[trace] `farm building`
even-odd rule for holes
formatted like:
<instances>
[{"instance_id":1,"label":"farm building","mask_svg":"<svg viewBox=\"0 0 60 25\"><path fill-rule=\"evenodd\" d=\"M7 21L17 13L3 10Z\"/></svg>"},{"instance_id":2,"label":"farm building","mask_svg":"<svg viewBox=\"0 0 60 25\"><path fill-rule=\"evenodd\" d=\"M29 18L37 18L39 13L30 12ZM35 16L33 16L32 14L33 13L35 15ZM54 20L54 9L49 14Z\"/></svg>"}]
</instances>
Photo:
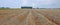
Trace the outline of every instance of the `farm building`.
<instances>
[{"instance_id":1,"label":"farm building","mask_svg":"<svg viewBox=\"0 0 60 25\"><path fill-rule=\"evenodd\" d=\"M32 7L20 7L23 9L32 9Z\"/></svg>"}]
</instances>

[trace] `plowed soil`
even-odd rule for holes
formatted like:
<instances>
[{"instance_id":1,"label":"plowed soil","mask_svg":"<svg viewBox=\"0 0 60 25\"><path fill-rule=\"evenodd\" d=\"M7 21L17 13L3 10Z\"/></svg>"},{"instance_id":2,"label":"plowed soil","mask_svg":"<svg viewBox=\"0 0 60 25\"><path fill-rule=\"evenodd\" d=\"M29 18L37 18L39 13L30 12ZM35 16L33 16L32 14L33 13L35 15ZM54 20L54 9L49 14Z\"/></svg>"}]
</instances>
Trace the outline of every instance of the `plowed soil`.
<instances>
[{"instance_id":1,"label":"plowed soil","mask_svg":"<svg viewBox=\"0 0 60 25\"><path fill-rule=\"evenodd\" d=\"M47 10L35 9L21 9L19 10L0 10L0 25L60 25L60 10Z\"/></svg>"}]
</instances>

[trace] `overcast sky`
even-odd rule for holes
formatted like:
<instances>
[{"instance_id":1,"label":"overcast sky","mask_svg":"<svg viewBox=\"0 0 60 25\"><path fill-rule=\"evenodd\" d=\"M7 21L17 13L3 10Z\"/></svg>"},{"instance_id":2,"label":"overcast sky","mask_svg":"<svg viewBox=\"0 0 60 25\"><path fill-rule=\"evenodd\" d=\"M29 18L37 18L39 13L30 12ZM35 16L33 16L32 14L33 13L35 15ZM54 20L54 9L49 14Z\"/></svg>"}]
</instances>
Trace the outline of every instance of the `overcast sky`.
<instances>
[{"instance_id":1,"label":"overcast sky","mask_svg":"<svg viewBox=\"0 0 60 25\"><path fill-rule=\"evenodd\" d=\"M60 0L0 0L0 7L7 7L18 8L22 6L29 6L42 8L60 8Z\"/></svg>"}]
</instances>

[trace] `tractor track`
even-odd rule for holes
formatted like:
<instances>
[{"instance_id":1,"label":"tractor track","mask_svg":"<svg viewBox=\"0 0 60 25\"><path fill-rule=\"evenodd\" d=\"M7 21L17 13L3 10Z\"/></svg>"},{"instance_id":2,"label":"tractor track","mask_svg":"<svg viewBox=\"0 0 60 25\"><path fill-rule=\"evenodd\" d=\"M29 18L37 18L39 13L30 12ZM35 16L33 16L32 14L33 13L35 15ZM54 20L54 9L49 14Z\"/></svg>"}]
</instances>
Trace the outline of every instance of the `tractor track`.
<instances>
[{"instance_id":1,"label":"tractor track","mask_svg":"<svg viewBox=\"0 0 60 25\"><path fill-rule=\"evenodd\" d=\"M44 13L48 11L47 10L43 10L39 12L40 11L36 10L35 11L40 14L46 18L51 22L57 25L60 25L60 24L56 22L59 22L59 20L57 21L58 20L53 20L56 19L52 14L53 17L51 18L50 16L49 18L49 13ZM58 15L57 18L58 19ZM46 16L45 17L45 15L46 15ZM59 18L60 18L60 17L59 16ZM53 18L53 19L52 19L52 18Z\"/></svg>"},{"instance_id":2,"label":"tractor track","mask_svg":"<svg viewBox=\"0 0 60 25\"><path fill-rule=\"evenodd\" d=\"M35 11L32 12L34 12L34 16L36 16L41 19L40 20L40 21L42 25L57 25L57 24L51 21L43 15ZM35 15L35 14L36 14L37 15Z\"/></svg>"}]
</instances>

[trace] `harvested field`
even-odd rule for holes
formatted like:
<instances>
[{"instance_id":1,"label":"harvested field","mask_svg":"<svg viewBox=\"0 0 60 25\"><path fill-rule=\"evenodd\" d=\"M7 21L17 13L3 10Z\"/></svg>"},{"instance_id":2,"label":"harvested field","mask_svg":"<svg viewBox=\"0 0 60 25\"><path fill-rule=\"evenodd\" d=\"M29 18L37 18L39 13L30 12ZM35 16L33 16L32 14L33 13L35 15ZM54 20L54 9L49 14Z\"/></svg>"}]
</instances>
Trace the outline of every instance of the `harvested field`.
<instances>
[{"instance_id":1,"label":"harvested field","mask_svg":"<svg viewBox=\"0 0 60 25\"><path fill-rule=\"evenodd\" d=\"M21 9L19 10L0 10L0 25L60 25L60 10L47 10L35 9Z\"/></svg>"}]
</instances>

